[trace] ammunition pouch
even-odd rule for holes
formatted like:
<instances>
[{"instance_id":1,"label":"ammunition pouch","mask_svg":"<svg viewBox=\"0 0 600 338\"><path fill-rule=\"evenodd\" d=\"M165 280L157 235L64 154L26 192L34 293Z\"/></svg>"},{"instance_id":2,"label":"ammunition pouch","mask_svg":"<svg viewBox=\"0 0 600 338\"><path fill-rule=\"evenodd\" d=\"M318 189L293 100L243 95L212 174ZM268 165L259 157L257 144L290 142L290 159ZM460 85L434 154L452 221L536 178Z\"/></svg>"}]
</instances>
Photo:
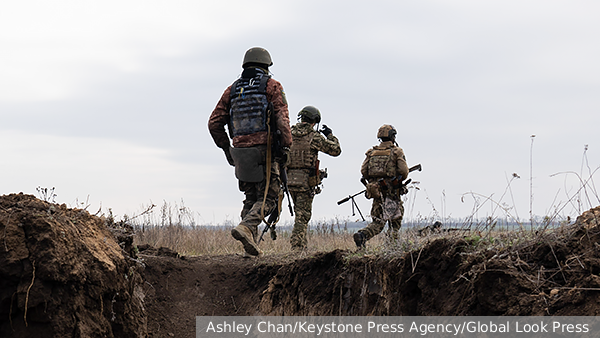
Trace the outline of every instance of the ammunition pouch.
<instances>
[{"instance_id":1,"label":"ammunition pouch","mask_svg":"<svg viewBox=\"0 0 600 338\"><path fill-rule=\"evenodd\" d=\"M376 181L374 182L367 183L365 197L368 199L381 199L381 193L380 184Z\"/></svg>"},{"instance_id":2,"label":"ammunition pouch","mask_svg":"<svg viewBox=\"0 0 600 338\"><path fill-rule=\"evenodd\" d=\"M310 188L309 182L310 178L309 175L308 170L304 169L288 169L287 175L288 179L288 187L292 188L302 188L306 189Z\"/></svg>"},{"instance_id":3,"label":"ammunition pouch","mask_svg":"<svg viewBox=\"0 0 600 338\"><path fill-rule=\"evenodd\" d=\"M247 148L231 148L231 156L233 157L235 165L235 174L237 179L241 181L255 183L263 181L265 177L265 172L264 167L265 159L261 150L255 147L251 147Z\"/></svg>"}]
</instances>

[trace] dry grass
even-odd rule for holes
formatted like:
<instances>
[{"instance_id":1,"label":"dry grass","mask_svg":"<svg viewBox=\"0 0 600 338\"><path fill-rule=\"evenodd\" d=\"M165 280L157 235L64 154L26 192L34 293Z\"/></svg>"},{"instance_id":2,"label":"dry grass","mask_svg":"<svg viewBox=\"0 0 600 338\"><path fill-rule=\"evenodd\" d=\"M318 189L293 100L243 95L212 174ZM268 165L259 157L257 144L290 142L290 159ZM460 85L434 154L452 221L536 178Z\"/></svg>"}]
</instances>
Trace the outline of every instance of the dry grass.
<instances>
[{"instance_id":1,"label":"dry grass","mask_svg":"<svg viewBox=\"0 0 600 338\"><path fill-rule=\"evenodd\" d=\"M593 176L600 168L593 170L588 167L589 176L586 180L579 174L580 187L568 197L567 202L557 203L548 216L535 218L531 216L527 222L522 221L504 199L512 194L510 183L519 176L515 174L508 180L506 189L499 199L495 200L492 195L486 196L471 192L464 195L472 198L474 203L472 215L462 220L453 220L442 218L434 208L432 218L418 218L403 226L398 240L391 242L385 232L368 241L366 250L361 250L358 254L401 254L418 252L430 242L440 238L460 238L469 243L473 250L489 250L518 249L531 243L551 240L555 236L564 235L572 221L571 216L565 216L566 207L572 207L579 211L586 206L591 207L600 202L600 198L594 185ZM141 214L131 218L124 216L124 220L135 228L135 245L148 244L154 247L166 247L176 251L183 255L215 255L241 253L243 249L239 242L231 238L230 231L236 225L229 221L220 226L198 226L193 212L183 205L164 203L156 213L155 205L148 206ZM335 220L310 222L308 237L308 248L301 255L334 250L338 249L356 251L352 235L358 229L348 229L348 221ZM288 254L292 252L289 240L292 226L279 227L277 240L272 240L267 232L259 245L264 254ZM420 236L417 230L433 223L438 220L442 221L446 229L453 227L453 231L430 234L426 236ZM485 206L492 206L492 213L483 219L476 219L473 215L477 215ZM261 224L259 232L264 228Z\"/></svg>"},{"instance_id":2,"label":"dry grass","mask_svg":"<svg viewBox=\"0 0 600 338\"><path fill-rule=\"evenodd\" d=\"M518 245L544 233L539 231L535 235L533 231L524 229L510 230L506 228L498 229L495 223L487 219L477 223L463 223L449 231L428 234L421 237L418 230L423 226L409 227L405 226L401 229L399 239L391 241L386 230L368 242L366 250L357 251L352 236L355 229L348 229L347 222L337 220L310 222L308 234L308 248L299 255L308 255L318 252L329 252L337 249L355 251L361 255L399 255L420 250L429 243L440 238L455 239L465 239L471 243L474 250L492 247L500 248ZM135 219L127 220L135 228L135 245L148 244L154 247L167 247L183 255L216 255L242 253L243 249L240 243L231 237L230 231L236 225L232 224L220 226L199 226L194 223L188 209L164 204L158 216L150 211ZM287 254L293 251L290 244L291 226L278 227L277 240L272 240L268 232L264 235L263 240L259 245L265 255ZM418 224L428 224L422 221ZM264 224L258 230L262 231Z\"/></svg>"},{"instance_id":3,"label":"dry grass","mask_svg":"<svg viewBox=\"0 0 600 338\"><path fill-rule=\"evenodd\" d=\"M135 245L148 244L155 247L167 247L183 255L213 255L242 253L243 249L240 243L231 237L230 231L234 226L193 226L169 225L167 226L147 226L143 227L135 226ZM351 233L347 232L325 232L312 229L308 235L308 247L305 253L332 251L338 249L354 249L355 245ZM273 241L267 232L259 245L264 254L285 254L291 251L290 239L291 231L279 229L277 233L277 239ZM374 244L379 243L381 239L377 238L369 242Z\"/></svg>"},{"instance_id":4,"label":"dry grass","mask_svg":"<svg viewBox=\"0 0 600 338\"><path fill-rule=\"evenodd\" d=\"M237 225L232 223L219 226L197 226L192 212L183 205L164 203L158 210L153 206L146 207L144 212L137 216L132 218L125 217L125 221L134 227L135 232L134 245L148 244L154 247L166 247L184 255L214 255L242 253L243 249L240 243L231 237L230 230ZM353 231L347 228L347 221L333 220L328 222L320 221L310 223L308 233L308 248L301 255L340 249L356 249L353 239ZM263 241L259 245L264 254L286 254L291 252L290 238L291 232L291 225L285 225L277 228L277 240L272 240L268 231L263 237ZM384 243L383 236L378 236L369 242L370 245L378 246ZM260 225L258 229L261 233L265 225Z\"/></svg>"},{"instance_id":5,"label":"dry grass","mask_svg":"<svg viewBox=\"0 0 600 338\"><path fill-rule=\"evenodd\" d=\"M368 242L365 250L357 250L352 236L355 229L348 229L347 223L334 220L327 222L311 222L308 233L308 248L302 252L293 252L290 245L291 226L278 227L277 240L272 240L268 232L264 235L263 240L259 245L265 255L295 255L302 257L319 252L329 252L337 249L348 250L350 254L361 255L404 255L408 253L416 255L431 242L443 238L451 240L461 240L468 244L472 253L487 251L516 251L528 246L532 243L551 242L565 236L572 228L568 222L558 223L535 229L528 227L498 228L496 223L489 219L485 219L476 223L462 223L449 230L420 235L419 230L422 226L411 227L403 226L398 240L390 240L386 230ZM164 204L159 215L149 212L136 219L130 219L129 223L135 227L135 245L148 244L154 247L167 247L183 255L215 255L243 253L243 249L240 243L231 237L230 231L236 225L232 224L221 226L199 226L194 224L186 208L171 207ZM168 212L176 209L175 213ZM443 229L449 229L446 225ZM262 224L259 230L263 229Z\"/></svg>"}]
</instances>

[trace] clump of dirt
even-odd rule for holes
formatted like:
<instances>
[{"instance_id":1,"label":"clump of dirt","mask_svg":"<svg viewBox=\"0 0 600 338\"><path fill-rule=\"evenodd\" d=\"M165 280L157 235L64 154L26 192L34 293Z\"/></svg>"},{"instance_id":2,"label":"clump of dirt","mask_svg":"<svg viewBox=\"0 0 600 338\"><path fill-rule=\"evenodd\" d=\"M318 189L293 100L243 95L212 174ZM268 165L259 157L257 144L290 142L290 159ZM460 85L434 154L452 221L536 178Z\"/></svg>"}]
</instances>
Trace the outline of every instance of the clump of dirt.
<instances>
[{"instance_id":1,"label":"clump of dirt","mask_svg":"<svg viewBox=\"0 0 600 338\"><path fill-rule=\"evenodd\" d=\"M41 201L32 195L12 194L0 197L0 337L145 337L147 333L147 322L141 289L140 264L134 260L131 228L112 224L112 231L106 226L111 221L90 215L87 211Z\"/></svg>"}]
</instances>

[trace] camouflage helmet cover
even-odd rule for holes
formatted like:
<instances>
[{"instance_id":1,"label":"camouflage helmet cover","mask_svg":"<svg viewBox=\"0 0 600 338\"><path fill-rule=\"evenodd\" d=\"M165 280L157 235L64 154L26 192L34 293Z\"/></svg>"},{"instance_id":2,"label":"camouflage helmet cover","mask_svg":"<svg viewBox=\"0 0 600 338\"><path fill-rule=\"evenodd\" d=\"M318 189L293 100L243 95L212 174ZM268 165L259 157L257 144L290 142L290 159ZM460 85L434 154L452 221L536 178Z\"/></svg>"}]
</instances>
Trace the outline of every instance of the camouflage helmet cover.
<instances>
[{"instance_id":1,"label":"camouflage helmet cover","mask_svg":"<svg viewBox=\"0 0 600 338\"><path fill-rule=\"evenodd\" d=\"M312 106L305 106L298 114L298 118L299 118L303 121L309 122L312 123L319 123L321 120L321 116L320 112L316 107Z\"/></svg>"},{"instance_id":2,"label":"camouflage helmet cover","mask_svg":"<svg viewBox=\"0 0 600 338\"><path fill-rule=\"evenodd\" d=\"M274 64L273 63L271 57L269 53L266 49L259 47L254 47L247 50L244 56L242 67L243 67L248 63L257 63L266 65L268 67Z\"/></svg>"},{"instance_id":3,"label":"camouflage helmet cover","mask_svg":"<svg viewBox=\"0 0 600 338\"><path fill-rule=\"evenodd\" d=\"M395 128L391 125L385 124L379 128L377 135L377 138L384 138L395 139L397 132Z\"/></svg>"}]
</instances>

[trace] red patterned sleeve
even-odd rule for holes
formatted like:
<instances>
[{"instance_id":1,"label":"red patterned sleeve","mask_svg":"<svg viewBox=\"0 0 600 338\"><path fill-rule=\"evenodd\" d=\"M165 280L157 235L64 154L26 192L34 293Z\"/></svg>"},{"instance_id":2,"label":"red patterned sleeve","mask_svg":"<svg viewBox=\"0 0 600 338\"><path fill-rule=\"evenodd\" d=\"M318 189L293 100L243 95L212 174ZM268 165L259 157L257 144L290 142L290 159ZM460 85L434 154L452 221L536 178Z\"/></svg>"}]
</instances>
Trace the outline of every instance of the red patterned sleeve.
<instances>
[{"instance_id":1,"label":"red patterned sleeve","mask_svg":"<svg viewBox=\"0 0 600 338\"><path fill-rule=\"evenodd\" d=\"M282 132L282 140L283 146L290 147L292 143L292 139L289 115L288 106L283 87L278 81L272 79L268 82L267 91L268 99L272 102L274 109L277 128Z\"/></svg>"},{"instance_id":2,"label":"red patterned sleeve","mask_svg":"<svg viewBox=\"0 0 600 338\"><path fill-rule=\"evenodd\" d=\"M221 98L217 104L215 108L211 114L208 123L208 128L213 139L216 145L220 148L224 149L230 147L230 142L229 137L226 132L225 127L229 122L229 115L230 93L231 87L228 87L224 92Z\"/></svg>"}]
</instances>

